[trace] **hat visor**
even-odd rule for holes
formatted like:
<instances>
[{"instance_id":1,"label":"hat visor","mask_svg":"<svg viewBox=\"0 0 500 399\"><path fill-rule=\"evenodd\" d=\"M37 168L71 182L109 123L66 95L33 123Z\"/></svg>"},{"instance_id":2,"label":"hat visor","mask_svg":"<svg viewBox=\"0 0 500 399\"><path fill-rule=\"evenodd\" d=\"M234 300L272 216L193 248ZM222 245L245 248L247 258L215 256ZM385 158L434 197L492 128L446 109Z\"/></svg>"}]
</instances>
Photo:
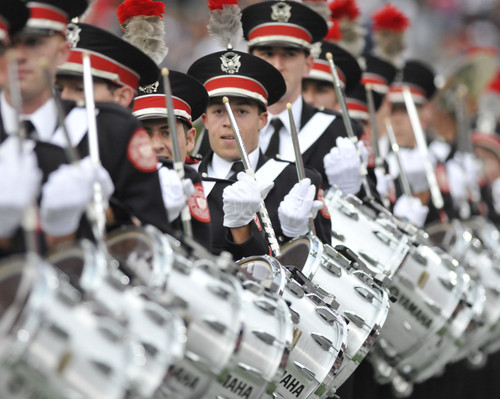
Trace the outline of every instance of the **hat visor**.
<instances>
[{"instance_id":1,"label":"hat visor","mask_svg":"<svg viewBox=\"0 0 500 399\"><path fill-rule=\"evenodd\" d=\"M58 33L64 36L64 32L54 29L43 28L25 27L14 35L14 38L23 38L37 36L37 37L44 36L53 36L53 35Z\"/></svg>"}]
</instances>

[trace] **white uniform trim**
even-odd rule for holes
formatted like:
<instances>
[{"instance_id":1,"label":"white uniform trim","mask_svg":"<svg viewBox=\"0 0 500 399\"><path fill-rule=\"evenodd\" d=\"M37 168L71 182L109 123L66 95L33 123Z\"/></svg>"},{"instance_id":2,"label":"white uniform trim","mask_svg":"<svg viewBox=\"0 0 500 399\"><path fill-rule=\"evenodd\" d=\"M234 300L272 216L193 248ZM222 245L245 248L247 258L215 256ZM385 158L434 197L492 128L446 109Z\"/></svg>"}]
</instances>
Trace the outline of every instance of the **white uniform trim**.
<instances>
[{"instance_id":1,"label":"white uniform trim","mask_svg":"<svg viewBox=\"0 0 500 399\"><path fill-rule=\"evenodd\" d=\"M306 124L300 131L298 135L299 146L302 154L304 154L317 140L324 132L327 127L333 122L336 117L335 115L326 114L322 112L317 112ZM281 152L281 159L292 162L294 162L295 158L292 140L290 139L285 143L285 147Z\"/></svg>"}]
</instances>

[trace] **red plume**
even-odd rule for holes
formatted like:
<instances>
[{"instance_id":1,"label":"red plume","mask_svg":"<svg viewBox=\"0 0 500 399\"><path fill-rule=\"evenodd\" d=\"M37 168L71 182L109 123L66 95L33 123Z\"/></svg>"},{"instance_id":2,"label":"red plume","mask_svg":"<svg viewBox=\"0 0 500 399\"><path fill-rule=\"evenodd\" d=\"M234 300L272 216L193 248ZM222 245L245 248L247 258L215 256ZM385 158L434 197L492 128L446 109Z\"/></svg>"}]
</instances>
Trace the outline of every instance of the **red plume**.
<instances>
[{"instance_id":1,"label":"red plume","mask_svg":"<svg viewBox=\"0 0 500 399\"><path fill-rule=\"evenodd\" d=\"M211 11L219 9L223 9L223 5L229 5L238 4L238 0L208 0L208 7Z\"/></svg>"},{"instance_id":2,"label":"red plume","mask_svg":"<svg viewBox=\"0 0 500 399\"><path fill-rule=\"evenodd\" d=\"M382 7L372 16L373 24L373 30L378 31L384 29L400 32L404 31L410 24L409 19L398 9L394 6L390 4L387 4Z\"/></svg>"},{"instance_id":3,"label":"red plume","mask_svg":"<svg viewBox=\"0 0 500 399\"><path fill-rule=\"evenodd\" d=\"M355 0L335 0L329 5L331 12L331 17L336 19L345 18L352 20L356 18L360 15L360 11L355 2Z\"/></svg>"},{"instance_id":4,"label":"red plume","mask_svg":"<svg viewBox=\"0 0 500 399\"><path fill-rule=\"evenodd\" d=\"M340 24L338 20L331 18L328 23L329 29L327 34L324 39L325 41L336 42L341 40L342 38L342 30L341 32Z\"/></svg>"},{"instance_id":5,"label":"red plume","mask_svg":"<svg viewBox=\"0 0 500 399\"><path fill-rule=\"evenodd\" d=\"M119 21L120 25L122 25L129 19L136 16L157 16L161 18L165 11L165 5L162 1L144 0L125 0L117 9L117 14Z\"/></svg>"}]
</instances>

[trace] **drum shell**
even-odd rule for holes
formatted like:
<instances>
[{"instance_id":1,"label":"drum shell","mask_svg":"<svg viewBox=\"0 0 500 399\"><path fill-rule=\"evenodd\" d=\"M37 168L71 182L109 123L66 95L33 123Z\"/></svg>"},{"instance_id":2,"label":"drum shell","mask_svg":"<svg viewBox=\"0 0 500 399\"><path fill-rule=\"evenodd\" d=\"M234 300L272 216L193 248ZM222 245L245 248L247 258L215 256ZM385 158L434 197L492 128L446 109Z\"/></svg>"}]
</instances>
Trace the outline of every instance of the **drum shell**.
<instances>
[{"instance_id":1,"label":"drum shell","mask_svg":"<svg viewBox=\"0 0 500 399\"><path fill-rule=\"evenodd\" d=\"M245 288L242 292L242 312L243 326L241 339L239 345L230 362L230 366L224 370L210 388L204 398L210 399L218 397L229 399L235 399L243 397L250 399L259 399L264 397L270 383L276 383L283 373L288 360L289 352L293 336L293 330L290 312L286 303L280 296L264 291L263 287L254 281L247 281L243 283Z\"/></svg>"},{"instance_id":2,"label":"drum shell","mask_svg":"<svg viewBox=\"0 0 500 399\"><path fill-rule=\"evenodd\" d=\"M359 199L351 195L347 195L332 187L325 196L325 202L331 215L332 223L332 246L345 245L358 254L367 264L373 270L373 274L381 273L388 277L392 278L404 260L410 249L409 241L407 235L400 232L390 220L384 217L379 218L375 212L363 205Z\"/></svg>"},{"instance_id":3,"label":"drum shell","mask_svg":"<svg viewBox=\"0 0 500 399\"><path fill-rule=\"evenodd\" d=\"M332 383L334 391L348 378L371 349L380 329L384 324L390 308L387 291L374 282L370 276L363 271L354 269L348 270L345 266L347 262L342 263L336 261L340 255L332 248L321 243L317 238L308 236L294 239L282 247L282 257L286 257L288 251L298 252L292 248L302 247L302 251L308 250L309 256L303 267L302 271L310 281L324 291L333 294L339 305L337 311L350 321L347 327L347 342L344 360Z\"/></svg>"},{"instance_id":4,"label":"drum shell","mask_svg":"<svg viewBox=\"0 0 500 399\"><path fill-rule=\"evenodd\" d=\"M132 362L132 351L126 339L126 330L111 315L101 314L89 303L81 301L80 293L76 290L49 265L45 263L32 264L22 259L10 260L0 266L0 272L4 277L8 274L17 275L21 282L16 293L16 301L6 310L16 312L15 321L6 328L12 320L6 313L2 316L0 361L2 370L0 374L0 396L12 398L28 398L36 392L37 397L56 398L122 398L128 388L126 365ZM9 387L17 387L16 392L8 391ZM11 384L17 378L17 384Z\"/></svg>"}]
</instances>

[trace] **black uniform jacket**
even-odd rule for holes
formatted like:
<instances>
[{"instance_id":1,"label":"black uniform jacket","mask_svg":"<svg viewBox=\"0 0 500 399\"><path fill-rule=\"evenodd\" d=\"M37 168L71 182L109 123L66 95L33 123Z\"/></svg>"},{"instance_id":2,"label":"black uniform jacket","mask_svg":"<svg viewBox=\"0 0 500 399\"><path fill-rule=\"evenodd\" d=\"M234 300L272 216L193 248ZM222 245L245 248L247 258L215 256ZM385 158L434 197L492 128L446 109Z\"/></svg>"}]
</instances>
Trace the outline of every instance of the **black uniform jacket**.
<instances>
[{"instance_id":1,"label":"black uniform jacket","mask_svg":"<svg viewBox=\"0 0 500 399\"><path fill-rule=\"evenodd\" d=\"M201 181L202 181L201 175L194 169L188 166L184 166L185 177L191 180L195 188L194 194L189 198L188 202L189 210L190 208L192 230L194 239L208 250L211 253L212 237L210 211L208 206L208 202L205 195ZM173 162L167 158L159 157L159 160L165 168L173 169ZM181 230L183 229L181 217L180 216L171 223L173 229Z\"/></svg>"}]
</instances>

